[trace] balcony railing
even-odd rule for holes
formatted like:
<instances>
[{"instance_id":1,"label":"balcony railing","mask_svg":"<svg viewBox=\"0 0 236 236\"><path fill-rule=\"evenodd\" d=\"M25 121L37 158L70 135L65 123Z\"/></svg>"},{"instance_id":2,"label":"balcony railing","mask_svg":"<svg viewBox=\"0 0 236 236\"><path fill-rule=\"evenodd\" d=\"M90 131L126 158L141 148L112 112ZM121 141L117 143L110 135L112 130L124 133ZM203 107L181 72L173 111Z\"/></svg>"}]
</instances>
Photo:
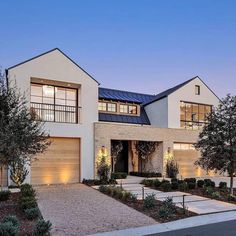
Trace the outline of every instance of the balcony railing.
<instances>
[{"instance_id":1,"label":"balcony railing","mask_svg":"<svg viewBox=\"0 0 236 236\"><path fill-rule=\"evenodd\" d=\"M38 103L31 102L31 112L35 114L37 120L45 121L50 122L70 123L79 123L79 119L80 107L72 106L58 105L54 104Z\"/></svg>"}]
</instances>

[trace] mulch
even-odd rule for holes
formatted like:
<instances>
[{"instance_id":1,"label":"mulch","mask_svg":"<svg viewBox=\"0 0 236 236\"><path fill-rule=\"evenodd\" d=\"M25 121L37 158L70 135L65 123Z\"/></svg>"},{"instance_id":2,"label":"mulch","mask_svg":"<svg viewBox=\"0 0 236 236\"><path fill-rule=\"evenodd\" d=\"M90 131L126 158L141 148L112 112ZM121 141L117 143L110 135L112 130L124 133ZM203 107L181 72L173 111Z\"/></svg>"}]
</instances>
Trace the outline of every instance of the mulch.
<instances>
[{"instance_id":1,"label":"mulch","mask_svg":"<svg viewBox=\"0 0 236 236\"><path fill-rule=\"evenodd\" d=\"M27 219L26 218L23 213L19 208L17 204L19 197L19 193L13 193L10 195L10 199L6 201L0 202L0 222L5 216L12 215L13 215L17 217L20 223L20 230L19 235L22 236L28 236L33 235L33 229L35 224L37 220L33 220L31 221Z\"/></svg>"}]
</instances>

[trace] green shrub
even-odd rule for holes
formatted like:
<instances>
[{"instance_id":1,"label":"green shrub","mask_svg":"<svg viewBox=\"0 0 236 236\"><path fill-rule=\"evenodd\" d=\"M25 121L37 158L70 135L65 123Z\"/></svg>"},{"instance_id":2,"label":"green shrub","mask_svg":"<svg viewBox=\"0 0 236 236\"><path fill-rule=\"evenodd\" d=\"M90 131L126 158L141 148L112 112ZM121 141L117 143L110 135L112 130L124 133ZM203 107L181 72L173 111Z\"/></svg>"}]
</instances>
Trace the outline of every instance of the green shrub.
<instances>
[{"instance_id":1,"label":"green shrub","mask_svg":"<svg viewBox=\"0 0 236 236\"><path fill-rule=\"evenodd\" d=\"M8 215L10 216L5 216L2 221L2 223L4 223L11 222L13 226L17 228L18 230L19 226L19 221L16 216L12 215Z\"/></svg>"},{"instance_id":2,"label":"green shrub","mask_svg":"<svg viewBox=\"0 0 236 236\"><path fill-rule=\"evenodd\" d=\"M131 196L131 193L127 191L123 191L123 193L122 200L126 201L130 200Z\"/></svg>"},{"instance_id":3,"label":"green shrub","mask_svg":"<svg viewBox=\"0 0 236 236\"><path fill-rule=\"evenodd\" d=\"M184 181L188 183L192 183L196 184L196 178L185 178Z\"/></svg>"},{"instance_id":4,"label":"green shrub","mask_svg":"<svg viewBox=\"0 0 236 236\"><path fill-rule=\"evenodd\" d=\"M184 180L177 180L178 184L186 183L184 181Z\"/></svg>"},{"instance_id":5,"label":"green shrub","mask_svg":"<svg viewBox=\"0 0 236 236\"><path fill-rule=\"evenodd\" d=\"M179 172L179 167L176 161L172 158L170 159L168 159L166 163L166 173L169 178L176 178Z\"/></svg>"},{"instance_id":6,"label":"green shrub","mask_svg":"<svg viewBox=\"0 0 236 236\"><path fill-rule=\"evenodd\" d=\"M178 182L176 181L177 182L172 182L171 185L171 189L173 190L177 190L179 186Z\"/></svg>"},{"instance_id":7,"label":"green shrub","mask_svg":"<svg viewBox=\"0 0 236 236\"><path fill-rule=\"evenodd\" d=\"M111 187L112 189L112 196L114 196L116 198L121 199L123 196L123 192L122 188L118 187Z\"/></svg>"},{"instance_id":8,"label":"green shrub","mask_svg":"<svg viewBox=\"0 0 236 236\"><path fill-rule=\"evenodd\" d=\"M182 191L186 191L188 188L188 187L187 183L183 181L184 182L179 183L178 186L178 190Z\"/></svg>"},{"instance_id":9,"label":"green shrub","mask_svg":"<svg viewBox=\"0 0 236 236\"><path fill-rule=\"evenodd\" d=\"M163 180L161 183L161 188L165 191L170 191L171 189L171 183L167 180Z\"/></svg>"},{"instance_id":10,"label":"green shrub","mask_svg":"<svg viewBox=\"0 0 236 236\"><path fill-rule=\"evenodd\" d=\"M149 179L145 179L143 180L142 180L141 184L142 184L148 187L152 187L154 182L153 180Z\"/></svg>"},{"instance_id":11,"label":"green shrub","mask_svg":"<svg viewBox=\"0 0 236 236\"><path fill-rule=\"evenodd\" d=\"M174 202L173 204L173 199L168 197L168 198L161 203L163 204L160 208L158 213L160 218L167 218L171 215L176 212L176 208Z\"/></svg>"},{"instance_id":12,"label":"green shrub","mask_svg":"<svg viewBox=\"0 0 236 236\"><path fill-rule=\"evenodd\" d=\"M160 180L156 179L155 180L154 179L152 184L155 188L159 188L161 184Z\"/></svg>"},{"instance_id":13,"label":"green shrub","mask_svg":"<svg viewBox=\"0 0 236 236\"><path fill-rule=\"evenodd\" d=\"M206 194L211 196L213 194L214 190L211 186L207 186L209 187L205 187L205 192Z\"/></svg>"},{"instance_id":14,"label":"green shrub","mask_svg":"<svg viewBox=\"0 0 236 236\"><path fill-rule=\"evenodd\" d=\"M227 182L220 182L219 184L219 188L222 189L226 189L227 187Z\"/></svg>"},{"instance_id":15,"label":"green shrub","mask_svg":"<svg viewBox=\"0 0 236 236\"><path fill-rule=\"evenodd\" d=\"M178 182L178 179L176 178L171 178L171 183L176 182Z\"/></svg>"},{"instance_id":16,"label":"green shrub","mask_svg":"<svg viewBox=\"0 0 236 236\"><path fill-rule=\"evenodd\" d=\"M148 194L144 200L143 205L143 207L149 209L154 207L155 205L155 194L149 194L149 196Z\"/></svg>"},{"instance_id":17,"label":"green shrub","mask_svg":"<svg viewBox=\"0 0 236 236\"><path fill-rule=\"evenodd\" d=\"M228 200L231 201L232 201L236 202L236 195L228 195Z\"/></svg>"},{"instance_id":18,"label":"green shrub","mask_svg":"<svg viewBox=\"0 0 236 236\"><path fill-rule=\"evenodd\" d=\"M114 172L112 173L111 174L111 179L126 179L127 177L127 173L123 172Z\"/></svg>"},{"instance_id":19,"label":"green shrub","mask_svg":"<svg viewBox=\"0 0 236 236\"><path fill-rule=\"evenodd\" d=\"M8 190L3 190L5 191L0 191L0 201L7 201L9 199L11 192Z\"/></svg>"},{"instance_id":20,"label":"green shrub","mask_svg":"<svg viewBox=\"0 0 236 236\"><path fill-rule=\"evenodd\" d=\"M216 199L220 199L221 197L220 193L216 191L211 194L212 198Z\"/></svg>"},{"instance_id":21,"label":"green shrub","mask_svg":"<svg viewBox=\"0 0 236 236\"><path fill-rule=\"evenodd\" d=\"M132 202L136 202L137 200L137 194L135 194L131 193L130 198L130 199Z\"/></svg>"},{"instance_id":22,"label":"green shrub","mask_svg":"<svg viewBox=\"0 0 236 236\"><path fill-rule=\"evenodd\" d=\"M204 186L207 187L215 187L215 182L213 181L210 180L212 179L204 179Z\"/></svg>"},{"instance_id":23,"label":"green shrub","mask_svg":"<svg viewBox=\"0 0 236 236\"><path fill-rule=\"evenodd\" d=\"M20 186L21 194L21 196L26 197L35 197L36 195L35 191L31 185L29 184L24 184Z\"/></svg>"},{"instance_id":24,"label":"green shrub","mask_svg":"<svg viewBox=\"0 0 236 236\"><path fill-rule=\"evenodd\" d=\"M18 227L15 227L12 222L8 221L9 222L1 223L0 224L0 236L17 236L18 234Z\"/></svg>"},{"instance_id":25,"label":"green shrub","mask_svg":"<svg viewBox=\"0 0 236 236\"><path fill-rule=\"evenodd\" d=\"M38 218L39 216L39 210L36 206L35 208L30 208L25 210L25 215L28 220L32 220Z\"/></svg>"},{"instance_id":26,"label":"green shrub","mask_svg":"<svg viewBox=\"0 0 236 236\"><path fill-rule=\"evenodd\" d=\"M154 177L162 177L162 174L158 172L131 172L128 174L135 176L144 177L148 177L146 178L151 177L149 178Z\"/></svg>"},{"instance_id":27,"label":"green shrub","mask_svg":"<svg viewBox=\"0 0 236 236\"><path fill-rule=\"evenodd\" d=\"M196 183L190 182L188 184L187 182L188 189L195 189L196 185Z\"/></svg>"},{"instance_id":28,"label":"green shrub","mask_svg":"<svg viewBox=\"0 0 236 236\"><path fill-rule=\"evenodd\" d=\"M197 187L202 188L204 185L204 180L198 180L197 183Z\"/></svg>"},{"instance_id":29,"label":"green shrub","mask_svg":"<svg viewBox=\"0 0 236 236\"><path fill-rule=\"evenodd\" d=\"M99 186L99 191L103 193L106 193L107 192L107 188L109 187L102 185Z\"/></svg>"},{"instance_id":30,"label":"green shrub","mask_svg":"<svg viewBox=\"0 0 236 236\"><path fill-rule=\"evenodd\" d=\"M52 227L52 225L50 221L46 221L41 219L42 220L38 220L34 228L34 235L39 236L43 236L49 233Z\"/></svg>"},{"instance_id":31,"label":"green shrub","mask_svg":"<svg viewBox=\"0 0 236 236\"><path fill-rule=\"evenodd\" d=\"M22 197L21 199L20 197L19 204L20 208L23 210L30 209L28 208L33 208L37 207L37 203L35 198L31 197Z\"/></svg>"},{"instance_id":32,"label":"green shrub","mask_svg":"<svg viewBox=\"0 0 236 236\"><path fill-rule=\"evenodd\" d=\"M82 183L90 186L100 185L101 183L101 181L97 179L83 179Z\"/></svg>"},{"instance_id":33,"label":"green shrub","mask_svg":"<svg viewBox=\"0 0 236 236\"><path fill-rule=\"evenodd\" d=\"M174 213L176 211L175 204L173 201L173 198L172 197L168 197L161 203L166 207L170 210L170 211Z\"/></svg>"}]
</instances>

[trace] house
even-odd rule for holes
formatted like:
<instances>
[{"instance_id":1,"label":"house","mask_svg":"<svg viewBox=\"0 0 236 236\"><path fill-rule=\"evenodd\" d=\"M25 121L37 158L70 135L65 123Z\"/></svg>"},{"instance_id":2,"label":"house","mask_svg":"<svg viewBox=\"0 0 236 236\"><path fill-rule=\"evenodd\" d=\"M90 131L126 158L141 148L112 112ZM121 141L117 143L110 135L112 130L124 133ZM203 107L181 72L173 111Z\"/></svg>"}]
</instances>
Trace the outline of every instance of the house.
<instances>
[{"instance_id":1,"label":"house","mask_svg":"<svg viewBox=\"0 0 236 236\"><path fill-rule=\"evenodd\" d=\"M44 154L40 154L37 161L33 161L29 167L29 174L26 181L35 184L46 184L79 182L84 178L89 179L96 177L96 161L101 152L106 152L107 156L111 157L111 147L118 142L122 144L122 149L113 168L117 171L127 172L134 171L156 171L164 173L165 159L172 154L180 166L180 176L205 176L205 171L195 167L193 163L199 156L199 152L194 149L193 145L197 140L199 131L205 122L205 116L211 112L212 107L218 105L219 99L212 91L199 77L195 77L183 83L156 95L144 94L100 87L97 81L77 64L60 50L57 48L11 67L6 70L9 87L15 82L22 92L26 92L29 108L36 112L38 119L45 121L45 129L51 136L52 144ZM158 143L158 147L153 155L145 165L139 159L135 150L136 141L154 141Z\"/></svg>"}]
</instances>

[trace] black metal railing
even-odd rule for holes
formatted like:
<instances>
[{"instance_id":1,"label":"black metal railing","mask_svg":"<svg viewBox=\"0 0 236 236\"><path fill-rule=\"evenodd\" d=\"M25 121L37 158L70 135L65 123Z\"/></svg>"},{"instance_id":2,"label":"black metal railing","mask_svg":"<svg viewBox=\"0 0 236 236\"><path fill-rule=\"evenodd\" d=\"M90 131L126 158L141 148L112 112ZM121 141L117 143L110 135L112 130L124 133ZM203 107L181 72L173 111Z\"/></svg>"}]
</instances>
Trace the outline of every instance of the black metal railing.
<instances>
[{"instance_id":1,"label":"black metal railing","mask_svg":"<svg viewBox=\"0 0 236 236\"><path fill-rule=\"evenodd\" d=\"M80 107L72 106L59 105L53 104L39 103L31 102L31 112L35 115L37 120L40 120L50 122L70 123L79 123L79 113L81 108Z\"/></svg>"}]
</instances>

